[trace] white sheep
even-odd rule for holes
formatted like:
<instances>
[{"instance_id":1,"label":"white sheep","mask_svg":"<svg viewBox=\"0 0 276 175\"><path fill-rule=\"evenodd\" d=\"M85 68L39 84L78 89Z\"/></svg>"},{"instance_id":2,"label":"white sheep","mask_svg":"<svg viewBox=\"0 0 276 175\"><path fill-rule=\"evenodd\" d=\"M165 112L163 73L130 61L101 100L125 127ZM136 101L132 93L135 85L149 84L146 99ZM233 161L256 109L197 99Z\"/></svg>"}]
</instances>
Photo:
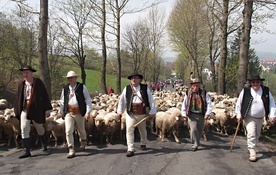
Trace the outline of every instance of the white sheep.
<instances>
[{"instance_id":1,"label":"white sheep","mask_svg":"<svg viewBox=\"0 0 276 175\"><path fill-rule=\"evenodd\" d=\"M5 121L6 123L11 125L13 130L13 135L14 141L16 145L16 147L20 146L18 144L18 136L21 134L20 123L19 121L15 116L14 110L9 108L6 108L4 111ZM10 144L9 142L8 146Z\"/></svg>"},{"instance_id":2,"label":"white sheep","mask_svg":"<svg viewBox=\"0 0 276 175\"><path fill-rule=\"evenodd\" d=\"M103 133L104 121L104 117L106 113L107 115L107 112L103 110L99 110L98 112L97 110L97 116L95 118L95 124L94 133L95 139L100 141L100 143L103 143Z\"/></svg>"},{"instance_id":3,"label":"white sheep","mask_svg":"<svg viewBox=\"0 0 276 175\"><path fill-rule=\"evenodd\" d=\"M111 112L107 113L104 117L104 125L103 132L106 138L106 143L110 143L113 144L114 142L114 134L118 132L119 124L119 117L117 113L113 112Z\"/></svg>"},{"instance_id":4,"label":"white sheep","mask_svg":"<svg viewBox=\"0 0 276 175\"><path fill-rule=\"evenodd\" d=\"M65 120L64 120L61 118L60 118L56 120L51 120L47 123L46 128L47 131L51 131L52 134L54 138L55 142L55 146L56 148L58 144L58 137L61 137L63 142L64 147L66 145L66 141L65 126Z\"/></svg>"},{"instance_id":5,"label":"white sheep","mask_svg":"<svg viewBox=\"0 0 276 175\"><path fill-rule=\"evenodd\" d=\"M171 132L172 133L174 137L176 142L179 143L180 141L177 136L179 121L180 123L181 112L178 108L174 107L169 109L165 112L163 112L161 111L156 113L156 118L155 122L156 130L156 134L160 137L162 141L165 141L165 134L169 132Z\"/></svg>"}]
</instances>

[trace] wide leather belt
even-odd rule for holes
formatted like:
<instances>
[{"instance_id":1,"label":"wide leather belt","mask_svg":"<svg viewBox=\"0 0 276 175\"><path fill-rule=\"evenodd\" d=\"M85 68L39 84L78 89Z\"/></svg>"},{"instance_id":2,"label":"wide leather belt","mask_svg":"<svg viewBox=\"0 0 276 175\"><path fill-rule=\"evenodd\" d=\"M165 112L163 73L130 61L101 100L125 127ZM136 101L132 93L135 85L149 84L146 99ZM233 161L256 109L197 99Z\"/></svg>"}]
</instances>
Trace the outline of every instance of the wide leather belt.
<instances>
[{"instance_id":1,"label":"wide leather belt","mask_svg":"<svg viewBox=\"0 0 276 175\"><path fill-rule=\"evenodd\" d=\"M74 106L68 105L68 113L70 113L72 115L80 114L80 110L78 106Z\"/></svg>"},{"instance_id":2,"label":"wide leather belt","mask_svg":"<svg viewBox=\"0 0 276 175\"><path fill-rule=\"evenodd\" d=\"M136 115L146 114L146 107L144 103L132 103L131 106L131 112Z\"/></svg>"}]
</instances>

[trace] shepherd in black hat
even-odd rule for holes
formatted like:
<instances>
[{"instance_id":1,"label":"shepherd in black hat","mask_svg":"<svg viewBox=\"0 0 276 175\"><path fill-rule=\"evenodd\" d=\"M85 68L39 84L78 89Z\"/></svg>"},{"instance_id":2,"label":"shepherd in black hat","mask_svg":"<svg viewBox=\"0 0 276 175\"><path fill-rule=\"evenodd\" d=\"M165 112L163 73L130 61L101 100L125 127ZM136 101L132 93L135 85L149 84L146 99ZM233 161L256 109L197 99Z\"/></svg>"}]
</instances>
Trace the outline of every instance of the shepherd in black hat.
<instances>
[{"instance_id":1,"label":"shepherd in black hat","mask_svg":"<svg viewBox=\"0 0 276 175\"><path fill-rule=\"evenodd\" d=\"M127 77L130 81L132 77L138 77L139 79L143 79L143 75L140 74L136 72L133 73Z\"/></svg>"},{"instance_id":2,"label":"shepherd in black hat","mask_svg":"<svg viewBox=\"0 0 276 175\"><path fill-rule=\"evenodd\" d=\"M120 97L117 112L121 118L125 110L126 112L126 131L127 147L127 151L126 156L129 157L134 156L134 130L135 130L134 126L137 122L143 120L148 114L152 119L156 112L156 107L154 102L153 97L149 88L146 84L141 84L143 77L140 73L135 72L127 77L130 81L130 85L126 86L123 91ZM143 150L147 149L146 145L148 140L147 139L146 121L142 121L138 126L139 131L141 140L140 145L140 149Z\"/></svg>"},{"instance_id":3,"label":"shepherd in black hat","mask_svg":"<svg viewBox=\"0 0 276 175\"><path fill-rule=\"evenodd\" d=\"M26 158L31 156L31 144L30 135L31 123L35 127L40 139L43 151L47 150L47 139L43 125L45 122L45 117L50 115L52 107L48 93L44 84L42 80L38 78L33 77L33 72L37 72L31 66L27 65L18 70L22 71L23 76L23 80L19 83L18 88L14 109L15 115L19 120L21 124L22 147L24 148L24 153L18 158Z\"/></svg>"},{"instance_id":4,"label":"shepherd in black hat","mask_svg":"<svg viewBox=\"0 0 276 175\"><path fill-rule=\"evenodd\" d=\"M246 80L250 81L254 81L257 80L264 81L265 79L264 78L260 78L260 75L256 74L254 74L250 76L251 77Z\"/></svg>"},{"instance_id":5,"label":"shepherd in black hat","mask_svg":"<svg viewBox=\"0 0 276 175\"><path fill-rule=\"evenodd\" d=\"M34 70L30 65L26 65L24 66L20 69L18 70L22 71L27 70L34 72L36 72L35 68Z\"/></svg>"},{"instance_id":6,"label":"shepherd in black hat","mask_svg":"<svg viewBox=\"0 0 276 175\"><path fill-rule=\"evenodd\" d=\"M274 99L268 87L261 84L266 79L259 77L261 76L257 74L253 74L247 80L249 81L250 87L244 87L240 93L235 109L236 115L239 122L241 122L243 118L246 126L247 134L247 146L250 154L249 157L249 161L253 162L257 161L257 157L255 147L256 149L258 139L259 139L262 128L264 117L270 118L271 122L276 122L276 107Z\"/></svg>"}]
</instances>

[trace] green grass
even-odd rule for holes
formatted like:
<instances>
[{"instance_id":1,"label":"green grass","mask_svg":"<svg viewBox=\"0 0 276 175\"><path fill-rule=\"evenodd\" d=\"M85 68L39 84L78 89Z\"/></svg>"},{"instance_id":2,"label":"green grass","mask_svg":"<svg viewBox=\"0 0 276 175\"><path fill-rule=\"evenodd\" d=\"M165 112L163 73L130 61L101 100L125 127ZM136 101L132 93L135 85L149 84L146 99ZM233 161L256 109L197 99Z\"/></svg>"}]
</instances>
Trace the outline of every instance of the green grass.
<instances>
[{"instance_id":1,"label":"green grass","mask_svg":"<svg viewBox=\"0 0 276 175\"><path fill-rule=\"evenodd\" d=\"M101 88L101 82L100 77L101 79L101 74L99 71L91 70L86 69L86 85L87 87L89 92L93 94L96 93L96 94L102 92L103 92ZM116 94L116 75L106 75L106 80L107 88L112 87L115 91ZM124 87L130 83L130 81L126 78L121 78L121 91L122 91ZM76 73L80 74L80 70L79 69L75 69ZM81 82L81 78L79 76L78 81Z\"/></svg>"}]
</instances>

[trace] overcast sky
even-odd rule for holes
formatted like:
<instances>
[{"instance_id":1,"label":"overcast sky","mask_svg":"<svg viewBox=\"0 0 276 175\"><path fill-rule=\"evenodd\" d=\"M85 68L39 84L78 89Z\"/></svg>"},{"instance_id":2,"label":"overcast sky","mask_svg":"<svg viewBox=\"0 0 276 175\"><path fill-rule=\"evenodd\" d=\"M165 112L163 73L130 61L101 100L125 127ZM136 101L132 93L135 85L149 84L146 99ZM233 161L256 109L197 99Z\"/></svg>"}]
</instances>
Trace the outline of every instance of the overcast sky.
<instances>
[{"instance_id":1,"label":"overcast sky","mask_svg":"<svg viewBox=\"0 0 276 175\"><path fill-rule=\"evenodd\" d=\"M273 19L269 20L265 26L266 28L272 32L274 32L274 34L270 34L265 32L263 33L258 33L256 34L252 33L251 38L251 46L258 52L270 52L276 54L276 17ZM140 18L144 18L147 13L148 12L143 12L145 13L139 13L131 15L127 15L123 16L122 21L122 28L129 23L133 22L139 19ZM16 4L10 0L0 0L0 12L9 12L10 8L14 8ZM167 16L170 12L176 0L164 0L162 1L167 1L161 5L160 4L160 8L164 9ZM148 4L155 1L156 0L130 0L129 6L132 7L141 7L145 2L149 2ZM29 5L35 9L39 9L39 0L26 0ZM171 50L169 46L164 56L167 57L175 57L176 53L175 55ZM51 2L50 0L49 3Z\"/></svg>"}]
</instances>

